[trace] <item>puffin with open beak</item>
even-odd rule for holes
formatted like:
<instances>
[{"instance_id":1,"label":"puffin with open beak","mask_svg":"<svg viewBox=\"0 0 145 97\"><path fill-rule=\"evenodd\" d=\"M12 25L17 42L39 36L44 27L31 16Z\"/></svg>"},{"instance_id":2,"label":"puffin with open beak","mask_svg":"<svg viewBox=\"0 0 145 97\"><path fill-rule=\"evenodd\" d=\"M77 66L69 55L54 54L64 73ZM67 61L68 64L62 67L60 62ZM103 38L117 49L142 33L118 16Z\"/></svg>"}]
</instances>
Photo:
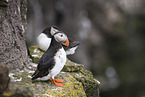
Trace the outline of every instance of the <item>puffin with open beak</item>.
<instances>
[{"instance_id":1,"label":"puffin with open beak","mask_svg":"<svg viewBox=\"0 0 145 97\"><path fill-rule=\"evenodd\" d=\"M39 59L39 63L35 72L32 76L32 80L41 80L45 81L46 80L53 81L53 82L55 85L63 87L64 85L62 84L63 80L61 79L54 79L55 76L60 73L60 72L64 66L66 62L66 53L63 47L61 46L63 45L67 47L69 46L69 40L68 38L64 33L57 30L58 31L55 31L51 32L50 38L51 36L51 41L49 47L46 51L42 56L40 60ZM49 31L47 27L43 32L48 31Z\"/></svg>"},{"instance_id":2,"label":"puffin with open beak","mask_svg":"<svg viewBox=\"0 0 145 97\"><path fill-rule=\"evenodd\" d=\"M50 45L52 37L52 35L59 31L60 31L58 27L54 26L53 26L46 28L37 38L37 43L38 45L41 50L46 51ZM80 43L81 42L75 41L73 41L69 38L68 37L69 42L69 46L63 45L62 43L62 45L65 50L67 55L70 55L75 53L75 51Z\"/></svg>"}]
</instances>

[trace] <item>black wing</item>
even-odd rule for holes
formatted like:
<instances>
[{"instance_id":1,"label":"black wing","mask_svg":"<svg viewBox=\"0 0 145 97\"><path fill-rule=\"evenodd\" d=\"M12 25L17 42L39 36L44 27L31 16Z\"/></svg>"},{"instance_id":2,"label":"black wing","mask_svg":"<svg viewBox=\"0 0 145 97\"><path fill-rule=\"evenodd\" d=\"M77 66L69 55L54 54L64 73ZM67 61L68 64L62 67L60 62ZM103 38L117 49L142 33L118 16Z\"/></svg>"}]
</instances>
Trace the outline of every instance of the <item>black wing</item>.
<instances>
[{"instance_id":1,"label":"black wing","mask_svg":"<svg viewBox=\"0 0 145 97\"><path fill-rule=\"evenodd\" d=\"M32 80L39 78L37 77L42 77L48 74L48 72L43 70L41 71L40 71L37 69L33 75Z\"/></svg>"},{"instance_id":2,"label":"black wing","mask_svg":"<svg viewBox=\"0 0 145 97\"><path fill-rule=\"evenodd\" d=\"M44 70L48 70L52 69L54 65L54 61L53 58L49 58L51 59L45 61L45 60L40 61L37 67L38 70L40 71Z\"/></svg>"},{"instance_id":3,"label":"black wing","mask_svg":"<svg viewBox=\"0 0 145 97\"><path fill-rule=\"evenodd\" d=\"M39 63L37 67L37 69L33 75L33 76L32 80L37 78L40 77L46 76L49 72L54 66L55 65L54 58L55 54L57 50L56 48L60 46L58 46L54 45L56 46L52 45L54 46L48 48L46 52L44 53L39 61Z\"/></svg>"},{"instance_id":4,"label":"black wing","mask_svg":"<svg viewBox=\"0 0 145 97\"><path fill-rule=\"evenodd\" d=\"M54 63L53 58L50 59L44 62L44 60L40 60L39 65L38 63L37 69L33 75L31 76L33 77L32 80L36 79L36 78L45 76L49 73L50 69L52 69L54 65Z\"/></svg>"}]
</instances>

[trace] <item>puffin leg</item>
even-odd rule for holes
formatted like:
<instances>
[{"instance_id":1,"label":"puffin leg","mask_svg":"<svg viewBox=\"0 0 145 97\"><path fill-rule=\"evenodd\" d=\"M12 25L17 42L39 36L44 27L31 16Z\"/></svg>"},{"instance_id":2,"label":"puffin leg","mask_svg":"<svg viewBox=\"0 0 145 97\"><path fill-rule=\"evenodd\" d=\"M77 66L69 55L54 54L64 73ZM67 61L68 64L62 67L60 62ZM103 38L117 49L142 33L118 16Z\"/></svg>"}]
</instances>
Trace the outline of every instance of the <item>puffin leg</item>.
<instances>
[{"instance_id":1,"label":"puffin leg","mask_svg":"<svg viewBox=\"0 0 145 97\"><path fill-rule=\"evenodd\" d=\"M53 81L54 80L54 81L62 83L64 81L62 79L48 79L49 81Z\"/></svg>"},{"instance_id":2,"label":"puffin leg","mask_svg":"<svg viewBox=\"0 0 145 97\"><path fill-rule=\"evenodd\" d=\"M54 81L57 79L52 79L53 83L58 86L63 87L64 87L64 84L56 82Z\"/></svg>"}]
</instances>

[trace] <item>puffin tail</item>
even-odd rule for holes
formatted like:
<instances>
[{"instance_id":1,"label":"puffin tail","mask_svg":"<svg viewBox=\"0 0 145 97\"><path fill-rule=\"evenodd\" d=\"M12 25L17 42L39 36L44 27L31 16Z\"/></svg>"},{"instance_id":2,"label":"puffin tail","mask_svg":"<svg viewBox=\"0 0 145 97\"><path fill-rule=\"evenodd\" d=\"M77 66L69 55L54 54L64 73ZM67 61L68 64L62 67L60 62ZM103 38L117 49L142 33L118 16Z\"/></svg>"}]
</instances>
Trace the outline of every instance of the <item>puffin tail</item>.
<instances>
[{"instance_id":1,"label":"puffin tail","mask_svg":"<svg viewBox=\"0 0 145 97\"><path fill-rule=\"evenodd\" d=\"M36 78L37 77L32 77L31 81L32 80L35 80Z\"/></svg>"},{"instance_id":2,"label":"puffin tail","mask_svg":"<svg viewBox=\"0 0 145 97\"><path fill-rule=\"evenodd\" d=\"M35 80L37 77L36 76L39 72L37 69L32 76L32 79L30 80Z\"/></svg>"}]
</instances>

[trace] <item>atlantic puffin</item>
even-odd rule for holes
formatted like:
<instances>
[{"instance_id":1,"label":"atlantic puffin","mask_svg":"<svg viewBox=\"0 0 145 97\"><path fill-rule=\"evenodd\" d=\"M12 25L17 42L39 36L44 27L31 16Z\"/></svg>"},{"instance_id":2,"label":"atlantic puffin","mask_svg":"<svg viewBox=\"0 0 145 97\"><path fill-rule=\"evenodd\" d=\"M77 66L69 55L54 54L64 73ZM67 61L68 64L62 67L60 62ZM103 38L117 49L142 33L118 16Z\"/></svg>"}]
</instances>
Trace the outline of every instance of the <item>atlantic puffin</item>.
<instances>
[{"instance_id":1,"label":"atlantic puffin","mask_svg":"<svg viewBox=\"0 0 145 97\"><path fill-rule=\"evenodd\" d=\"M65 64L66 60L66 53L63 47L62 48L62 44L66 46L67 48L69 45L69 41L67 36L62 32L58 31L59 32L52 33L51 38L51 42L48 49L46 51L42 56L40 59L36 70L32 76L32 80L40 80L44 81L46 80L53 81L55 85L63 87L64 85L60 82L64 82L63 81L62 79L54 79L55 76L61 71ZM47 31L47 27L46 29L43 31Z\"/></svg>"},{"instance_id":2,"label":"atlantic puffin","mask_svg":"<svg viewBox=\"0 0 145 97\"><path fill-rule=\"evenodd\" d=\"M38 46L41 50L46 51L47 49L50 45L52 36L53 36L53 34L61 30L56 26L50 26L52 27L47 27L37 38L37 42ZM70 55L75 53L75 51L80 43L79 41L73 41L69 38L68 37L69 42L69 46L62 45L65 50L67 55Z\"/></svg>"}]
</instances>

